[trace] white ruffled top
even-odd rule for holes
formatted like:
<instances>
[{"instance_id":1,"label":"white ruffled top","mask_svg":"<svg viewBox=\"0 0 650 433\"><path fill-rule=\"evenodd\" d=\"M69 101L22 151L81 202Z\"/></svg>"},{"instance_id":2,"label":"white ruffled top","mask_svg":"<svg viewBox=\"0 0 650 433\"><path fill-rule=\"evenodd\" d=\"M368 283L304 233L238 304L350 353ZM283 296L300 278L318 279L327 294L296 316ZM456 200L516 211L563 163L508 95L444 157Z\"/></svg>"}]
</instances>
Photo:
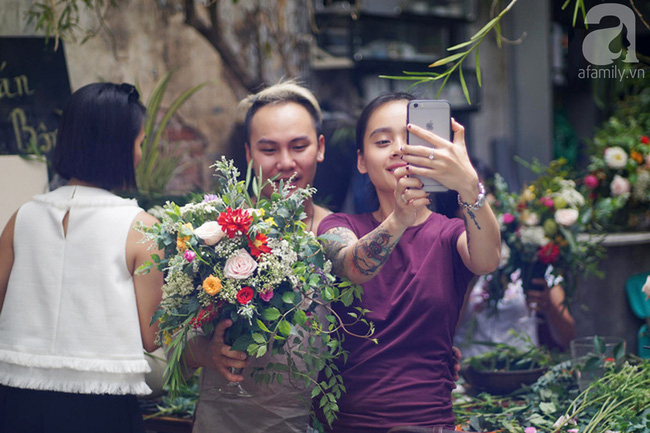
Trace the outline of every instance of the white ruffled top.
<instances>
[{"instance_id":1,"label":"white ruffled top","mask_svg":"<svg viewBox=\"0 0 650 433\"><path fill-rule=\"evenodd\" d=\"M123 199L103 189L80 186L66 186L46 194L40 195L21 207L16 218L14 234L14 262L0 319L0 383L11 387L89 394L147 394L151 392L144 380L144 374L150 370L143 351L133 281L126 262L126 239L135 216L142 211L135 200ZM63 229L62 221L69 212L67 235Z\"/></svg>"}]
</instances>

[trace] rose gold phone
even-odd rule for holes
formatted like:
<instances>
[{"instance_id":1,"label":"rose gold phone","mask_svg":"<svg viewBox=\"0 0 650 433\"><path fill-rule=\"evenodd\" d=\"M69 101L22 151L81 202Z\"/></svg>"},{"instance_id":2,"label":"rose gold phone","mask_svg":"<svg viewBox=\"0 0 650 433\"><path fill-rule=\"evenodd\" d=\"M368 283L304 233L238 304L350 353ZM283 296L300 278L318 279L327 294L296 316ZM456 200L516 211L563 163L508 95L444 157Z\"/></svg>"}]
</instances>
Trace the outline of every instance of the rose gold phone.
<instances>
[{"instance_id":1,"label":"rose gold phone","mask_svg":"<svg viewBox=\"0 0 650 433\"><path fill-rule=\"evenodd\" d=\"M442 100L413 100L409 101L407 113L407 123L414 124L434 133L442 138L446 140L450 140L451 133L450 112L450 105L448 101ZM449 190L437 181L429 177L417 176L424 184L423 190L429 192L441 192ZM431 147L430 143L408 132L407 137L407 143L414 145L419 145Z\"/></svg>"}]
</instances>

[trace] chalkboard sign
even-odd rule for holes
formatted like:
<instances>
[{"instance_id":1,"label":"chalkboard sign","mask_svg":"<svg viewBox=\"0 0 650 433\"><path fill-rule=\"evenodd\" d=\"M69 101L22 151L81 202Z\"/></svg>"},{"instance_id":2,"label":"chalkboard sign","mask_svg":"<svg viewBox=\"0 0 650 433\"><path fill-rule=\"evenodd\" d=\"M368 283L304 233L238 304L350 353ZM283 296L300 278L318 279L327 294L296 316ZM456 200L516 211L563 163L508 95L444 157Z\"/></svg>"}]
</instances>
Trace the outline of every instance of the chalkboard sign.
<instances>
[{"instance_id":1,"label":"chalkboard sign","mask_svg":"<svg viewBox=\"0 0 650 433\"><path fill-rule=\"evenodd\" d=\"M71 92L63 48L63 44L59 44L58 49L54 51L54 42L51 38L47 44L43 37L0 37L0 155L34 153L48 154L55 144L57 130L61 112Z\"/></svg>"}]
</instances>

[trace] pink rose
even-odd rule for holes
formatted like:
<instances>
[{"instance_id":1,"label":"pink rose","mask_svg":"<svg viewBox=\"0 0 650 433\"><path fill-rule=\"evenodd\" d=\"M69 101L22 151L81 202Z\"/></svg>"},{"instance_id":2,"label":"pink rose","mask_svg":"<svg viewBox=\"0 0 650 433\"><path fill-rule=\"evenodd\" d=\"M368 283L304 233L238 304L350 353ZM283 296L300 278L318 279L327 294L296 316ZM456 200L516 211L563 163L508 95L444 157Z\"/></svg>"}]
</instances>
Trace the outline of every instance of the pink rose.
<instances>
[{"instance_id":1,"label":"pink rose","mask_svg":"<svg viewBox=\"0 0 650 433\"><path fill-rule=\"evenodd\" d=\"M257 267L257 263L247 251L243 249L239 249L235 254L227 260L224 266L224 274L226 278L240 279L244 279L249 277L253 274Z\"/></svg>"},{"instance_id":2,"label":"pink rose","mask_svg":"<svg viewBox=\"0 0 650 433\"><path fill-rule=\"evenodd\" d=\"M524 429L524 433L537 433L537 431L535 427L528 427Z\"/></svg>"},{"instance_id":3,"label":"pink rose","mask_svg":"<svg viewBox=\"0 0 650 433\"><path fill-rule=\"evenodd\" d=\"M585 176L584 181L585 186L590 189L595 189L599 186L599 182L598 178L594 175L592 174L588 174L590 175Z\"/></svg>"},{"instance_id":4,"label":"pink rose","mask_svg":"<svg viewBox=\"0 0 650 433\"><path fill-rule=\"evenodd\" d=\"M511 224L513 221L514 223L515 218L512 214L508 213L504 213L503 216L503 222L506 224Z\"/></svg>"},{"instance_id":5,"label":"pink rose","mask_svg":"<svg viewBox=\"0 0 650 433\"><path fill-rule=\"evenodd\" d=\"M222 229L220 225L217 221L208 221L193 231L193 232L207 244L211 246L216 244L218 242L223 238L225 234Z\"/></svg>"},{"instance_id":6,"label":"pink rose","mask_svg":"<svg viewBox=\"0 0 650 433\"><path fill-rule=\"evenodd\" d=\"M542 205L548 208L552 208L554 206L554 202L552 198L547 196L545 196L541 198L540 201Z\"/></svg>"},{"instance_id":7,"label":"pink rose","mask_svg":"<svg viewBox=\"0 0 650 433\"><path fill-rule=\"evenodd\" d=\"M190 250L186 250L184 254L184 257L187 262L190 263L195 259L196 255L196 254L194 251Z\"/></svg>"},{"instance_id":8,"label":"pink rose","mask_svg":"<svg viewBox=\"0 0 650 433\"><path fill-rule=\"evenodd\" d=\"M266 302L270 301L273 297L274 295L273 290L269 290L259 294L259 296L262 300Z\"/></svg>"},{"instance_id":9,"label":"pink rose","mask_svg":"<svg viewBox=\"0 0 650 433\"><path fill-rule=\"evenodd\" d=\"M624 178L619 175L615 175L610 185L610 189L613 196L619 196L630 192L630 184L628 180Z\"/></svg>"}]
</instances>

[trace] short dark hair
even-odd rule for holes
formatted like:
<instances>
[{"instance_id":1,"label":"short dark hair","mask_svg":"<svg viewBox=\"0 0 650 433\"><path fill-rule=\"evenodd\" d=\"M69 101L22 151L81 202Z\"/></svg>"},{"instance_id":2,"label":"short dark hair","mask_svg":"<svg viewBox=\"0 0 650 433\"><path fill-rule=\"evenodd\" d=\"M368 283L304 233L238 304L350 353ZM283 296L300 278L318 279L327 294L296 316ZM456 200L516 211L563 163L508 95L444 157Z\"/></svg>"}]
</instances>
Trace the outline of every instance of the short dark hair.
<instances>
[{"instance_id":1,"label":"short dark hair","mask_svg":"<svg viewBox=\"0 0 650 433\"><path fill-rule=\"evenodd\" d=\"M143 126L146 109L139 100L139 94L134 86L128 84L94 83L85 86L73 93L66 104L60 122L57 137L57 142L52 154L52 167L61 176L66 179L76 178L108 190L137 188L133 156L135 141Z\"/></svg>"},{"instance_id":2,"label":"short dark hair","mask_svg":"<svg viewBox=\"0 0 650 433\"><path fill-rule=\"evenodd\" d=\"M313 120L317 137L322 134L322 113L318 102L313 93L293 80L290 80L276 84L264 89L256 94L249 96L240 102L240 107L246 110L245 121L244 126L246 143L250 144L251 128L252 119L258 110L267 105L274 105L292 102L300 105L307 110Z\"/></svg>"},{"instance_id":3,"label":"short dark hair","mask_svg":"<svg viewBox=\"0 0 650 433\"><path fill-rule=\"evenodd\" d=\"M375 110L385 104L390 102L403 100L410 101L415 99L415 96L408 93L400 92L392 92L380 95L368 103L360 114L356 127L356 146L359 153L363 154L363 145L364 137L368 122Z\"/></svg>"}]
</instances>

